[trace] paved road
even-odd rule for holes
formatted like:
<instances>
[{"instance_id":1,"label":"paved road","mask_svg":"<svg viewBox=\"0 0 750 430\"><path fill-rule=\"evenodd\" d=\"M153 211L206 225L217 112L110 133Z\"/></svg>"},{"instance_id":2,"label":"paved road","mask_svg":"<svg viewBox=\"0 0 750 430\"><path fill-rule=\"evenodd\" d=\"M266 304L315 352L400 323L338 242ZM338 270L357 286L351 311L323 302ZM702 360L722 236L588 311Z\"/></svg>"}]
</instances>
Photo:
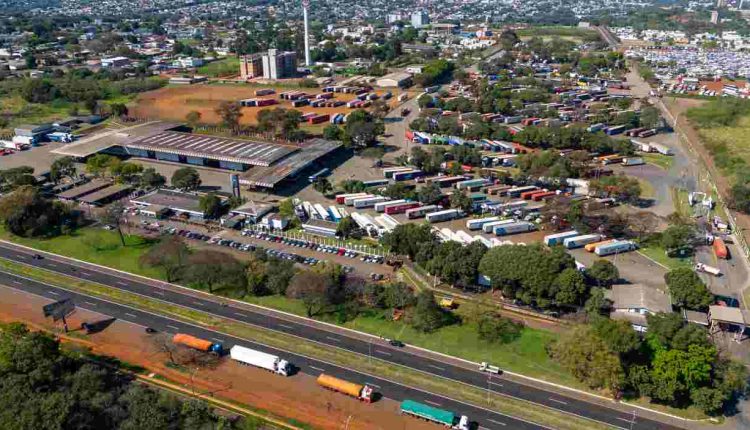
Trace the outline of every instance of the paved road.
<instances>
[{"instance_id":1,"label":"paved road","mask_svg":"<svg viewBox=\"0 0 750 430\"><path fill-rule=\"evenodd\" d=\"M307 357L228 335L187 323L71 291L41 283L25 278L0 271L0 284L47 298L55 301L70 297L79 307L139 325L151 327L163 332L172 333L184 333L222 343L226 349L239 345L277 355L289 360L300 372L311 375L326 373L334 376L374 387L376 392L398 401L412 399L452 411L458 414L465 415L485 429L495 430L508 428L530 430L546 429L541 426L485 409L467 404L439 395L426 392L391 381L330 364Z\"/></svg>"},{"instance_id":2,"label":"paved road","mask_svg":"<svg viewBox=\"0 0 750 430\"><path fill-rule=\"evenodd\" d=\"M487 375L474 370L418 355L410 351L411 348L397 349L379 341L369 342L359 338L350 337L340 332L306 324L304 319L281 318L265 313L220 304L197 296L161 288L103 268L79 267L71 261L58 256L36 260L31 258L31 253L12 245L0 243L0 257L44 268L87 280L198 310L277 331L295 335L314 341L366 355L372 355L382 360L399 364L438 376L458 381L484 389L488 388ZM493 391L622 428L639 429L671 429L676 427L639 417L631 424L632 414L567 396L511 381L501 377L498 382L489 386ZM18 283L9 285L18 288Z\"/></svg>"}]
</instances>

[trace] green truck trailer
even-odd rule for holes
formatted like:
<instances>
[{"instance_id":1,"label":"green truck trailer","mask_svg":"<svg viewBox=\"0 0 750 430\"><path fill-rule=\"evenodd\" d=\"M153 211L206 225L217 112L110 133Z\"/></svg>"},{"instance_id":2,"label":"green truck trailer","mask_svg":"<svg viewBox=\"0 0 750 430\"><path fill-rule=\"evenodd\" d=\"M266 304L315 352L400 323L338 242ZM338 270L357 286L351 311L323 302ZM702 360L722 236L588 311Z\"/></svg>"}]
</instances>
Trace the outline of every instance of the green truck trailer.
<instances>
[{"instance_id":1,"label":"green truck trailer","mask_svg":"<svg viewBox=\"0 0 750 430\"><path fill-rule=\"evenodd\" d=\"M459 417L452 412L427 405L411 400L404 400L400 407L401 413L424 419L433 422L444 425L457 430L470 430L470 425L469 420L467 416L463 416Z\"/></svg>"}]
</instances>

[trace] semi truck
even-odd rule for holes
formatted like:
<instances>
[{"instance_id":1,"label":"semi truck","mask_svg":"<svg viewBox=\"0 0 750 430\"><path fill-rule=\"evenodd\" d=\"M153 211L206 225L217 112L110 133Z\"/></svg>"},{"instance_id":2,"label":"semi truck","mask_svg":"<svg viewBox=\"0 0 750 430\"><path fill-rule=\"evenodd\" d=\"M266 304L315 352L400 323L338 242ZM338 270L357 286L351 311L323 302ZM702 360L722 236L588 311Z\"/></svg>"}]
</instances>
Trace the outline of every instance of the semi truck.
<instances>
[{"instance_id":1,"label":"semi truck","mask_svg":"<svg viewBox=\"0 0 750 430\"><path fill-rule=\"evenodd\" d=\"M563 243L565 239L574 237L579 236L578 232L574 230L563 232L544 236L544 243L548 246L553 246L558 245Z\"/></svg>"},{"instance_id":2,"label":"semi truck","mask_svg":"<svg viewBox=\"0 0 750 430\"><path fill-rule=\"evenodd\" d=\"M19 151L26 150L32 147L30 146L32 145L23 143L18 143L14 141L7 141L3 140L1 141L0 142L0 148L5 148L14 150Z\"/></svg>"},{"instance_id":3,"label":"semi truck","mask_svg":"<svg viewBox=\"0 0 750 430\"><path fill-rule=\"evenodd\" d=\"M632 251L636 249L636 246L634 242L626 240L614 240L612 242L595 247L594 253L599 256L604 256L626 252Z\"/></svg>"},{"instance_id":4,"label":"semi truck","mask_svg":"<svg viewBox=\"0 0 750 430\"><path fill-rule=\"evenodd\" d=\"M237 345L234 345L230 350L230 357L242 364L248 365L264 369L280 375L287 376L292 372L291 364L286 360L282 359L277 356Z\"/></svg>"},{"instance_id":5,"label":"semi truck","mask_svg":"<svg viewBox=\"0 0 750 430\"><path fill-rule=\"evenodd\" d=\"M354 195L347 197L344 198L344 204L347 206L353 206L354 202L355 201L359 199L369 198L372 197L376 197L375 195L371 194L366 194L364 195Z\"/></svg>"},{"instance_id":6,"label":"semi truck","mask_svg":"<svg viewBox=\"0 0 750 430\"><path fill-rule=\"evenodd\" d=\"M374 390L370 387L366 385L362 385L351 382L328 375L322 373L317 379L317 383L321 386L327 389L345 394L367 403L371 403L373 399Z\"/></svg>"},{"instance_id":7,"label":"semi truck","mask_svg":"<svg viewBox=\"0 0 750 430\"><path fill-rule=\"evenodd\" d=\"M186 334L182 333L178 333L173 336L173 343L182 345L202 351L220 354L223 350L221 343L215 343Z\"/></svg>"},{"instance_id":8,"label":"semi truck","mask_svg":"<svg viewBox=\"0 0 750 430\"><path fill-rule=\"evenodd\" d=\"M391 206L387 206L384 210L386 214L391 215L396 214L403 213L411 209L419 208L422 204L418 202L406 202Z\"/></svg>"},{"instance_id":9,"label":"semi truck","mask_svg":"<svg viewBox=\"0 0 750 430\"><path fill-rule=\"evenodd\" d=\"M513 234L522 233L531 231L535 229L535 225L529 222L515 222L515 223L497 226L494 229L494 234L498 236L508 235Z\"/></svg>"},{"instance_id":10,"label":"semi truck","mask_svg":"<svg viewBox=\"0 0 750 430\"><path fill-rule=\"evenodd\" d=\"M582 247L586 245L601 241L602 236L598 234L588 234L586 235L582 235L571 237L565 238L563 241L563 246L567 249L574 249Z\"/></svg>"},{"instance_id":11,"label":"semi truck","mask_svg":"<svg viewBox=\"0 0 750 430\"><path fill-rule=\"evenodd\" d=\"M499 374L501 373L501 369L497 366L492 365L486 362L482 362L479 367L479 371L495 374Z\"/></svg>"},{"instance_id":12,"label":"semi truck","mask_svg":"<svg viewBox=\"0 0 750 430\"><path fill-rule=\"evenodd\" d=\"M696 263L694 267L696 271L710 274L714 276L721 276L722 274L720 270L720 269L701 263Z\"/></svg>"},{"instance_id":13,"label":"semi truck","mask_svg":"<svg viewBox=\"0 0 750 430\"><path fill-rule=\"evenodd\" d=\"M464 215L461 210L455 209L449 209L447 210L439 211L426 214L425 218L429 223L441 222L459 218Z\"/></svg>"},{"instance_id":14,"label":"semi truck","mask_svg":"<svg viewBox=\"0 0 750 430\"><path fill-rule=\"evenodd\" d=\"M587 252L591 252L593 253L595 251L596 247L610 243L614 241L613 239L608 239L610 240L606 240L590 243L585 245L584 248Z\"/></svg>"},{"instance_id":15,"label":"semi truck","mask_svg":"<svg viewBox=\"0 0 750 430\"><path fill-rule=\"evenodd\" d=\"M434 407L411 400L404 400L400 406L400 413L427 420L456 430L470 430L470 422L468 417L464 415L459 417L452 412Z\"/></svg>"}]
</instances>

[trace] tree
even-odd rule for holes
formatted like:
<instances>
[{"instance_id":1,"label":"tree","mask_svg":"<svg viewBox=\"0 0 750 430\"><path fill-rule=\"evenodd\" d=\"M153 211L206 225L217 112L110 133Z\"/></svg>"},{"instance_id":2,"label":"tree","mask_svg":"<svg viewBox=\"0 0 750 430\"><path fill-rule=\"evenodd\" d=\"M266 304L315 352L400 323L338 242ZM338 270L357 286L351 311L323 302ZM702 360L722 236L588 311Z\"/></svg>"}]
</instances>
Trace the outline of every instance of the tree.
<instances>
[{"instance_id":1,"label":"tree","mask_svg":"<svg viewBox=\"0 0 750 430\"><path fill-rule=\"evenodd\" d=\"M222 124L234 132L237 132L239 128L239 119L243 116L240 105L236 102L222 101L215 111L222 119Z\"/></svg>"},{"instance_id":2,"label":"tree","mask_svg":"<svg viewBox=\"0 0 750 430\"><path fill-rule=\"evenodd\" d=\"M0 218L3 222L6 229L16 235L24 237L51 236L59 234L63 225L74 228L79 220L78 214L70 210L63 202L46 200L34 186L26 185L17 188L11 193L5 195L0 198Z\"/></svg>"},{"instance_id":3,"label":"tree","mask_svg":"<svg viewBox=\"0 0 750 430\"><path fill-rule=\"evenodd\" d=\"M163 236L156 245L152 247L144 254L139 259L140 264L155 267L159 267L163 269L166 276L167 282L174 282L178 277L179 272L183 269L187 261L190 251L187 246L180 237L174 236Z\"/></svg>"},{"instance_id":4,"label":"tree","mask_svg":"<svg viewBox=\"0 0 750 430\"><path fill-rule=\"evenodd\" d=\"M31 186L36 185L36 180L33 175L34 171L34 168L27 166L21 166L12 168L4 170L0 170L0 191L11 191L22 186Z\"/></svg>"},{"instance_id":5,"label":"tree","mask_svg":"<svg viewBox=\"0 0 750 430\"><path fill-rule=\"evenodd\" d=\"M581 326L566 333L549 348L551 354L561 365L567 369L580 381L595 389L606 388L615 393L619 391L624 379L624 373L618 355L610 350L603 340L589 327Z\"/></svg>"},{"instance_id":6,"label":"tree","mask_svg":"<svg viewBox=\"0 0 750 430\"><path fill-rule=\"evenodd\" d=\"M696 345L690 345L687 351L677 350L659 350L655 352L652 362L651 380L653 387L652 398L671 403L693 391L710 380L712 365L716 358L716 349L712 346L707 347Z\"/></svg>"},{"instance_id":7,"label":"tree","mask_svg":"<svg viewBox=\"0 0 750 430\"><path fill-rule=\"evenodd\" d=\"M649 128L653 128L657 127L660 119L660 115L658 109L652 106L646 106L641 109L640 116L640 122L641 126Z\"/></svg>"},{"instance_id":8,"label":"tree","mask_svg":"<svg viewBox=\"0 0 750 430\"><path fill-rule=\"evenodd\" d=\"M181 279L185 282L201 289L206 289L211 293L220 290L230 294L238 290L243 294L247 294L247 280L244 265L230 255L223 252L211 250L201 250L189 255L187 264L181 275Z\"/></svg>"},{"instance_id":9,"label":"tree","mask_svg":"<svg viewBox=\"0 0 750 430\"><path fill-rule=\"evenodd\" d=\"M584 305L584 309L589 316L597 316L608 312L612 305L612 301L607 298L606 297L604 288L595 287L590 290L590 294Z\"/></svg>"},{"instance_id":10,"label":"tree","mask_svg":"<svg viewBox=\"0 0 750 430\"><path fill-rule=\"evenodd\" d=\"M622 356L638 349L640 345L640 339L637 333L629 322L620 320L614 320L604 317L596 317L593 321L592 326L594 333L607 344L609 350Z\"/></svg>"},{"instance_id":11,"label":"tree","mask_svg":"<svg viewBox=\"0 0 750 430\"><path fill-rule=\"evenodd\" d=\"M190 128L194 128L199 124L202 117L201 113L197 111L191 111L186 114L185 120Z\"/></svg>"},{"instance_id":12,"label":"tree","mask_svg":"<svg viewBox=\"0 0 750 430\"><path fill-rule=\"evenodd\" d=\"M484 312L480 317L477 326L478 333L480 338L488 342L505 344L511 342L519 337L523 329L523 324L516 323L509 319L502 317L494 312Z\"/></svg>"},{"instance_id":13,"label":"tree","mask_svg":"<svg viewBox=\"0 0 750 430\"><path fill-rule=\"evenodd\" d=\"M661 233L661 244L667 252L685 249L689 249L694 232L694 228L690 225L680 224L682 225L671 225Z\"/></svg>"},{"instance_id":14,"label":"tree","mask_svg":"<svg viewBox=\"0 0 750 430\"><path fill-rule=\"evenodd\" d=\"M203 195L199 198L199 208L203 211L204 217L213 219L217 218L221 215L224 208L223 202L221 200L216 194L212 193L207 194Z\"/></svg>"},{"instance_id":15,"label":"tree","mask_svg":"<svg viewBox=\"0 0 750 430\"><path fill-rule=\"evenodd\" d=\"M472 208L473 204L472 200L467 194L465 190L455 190L450 198L450 204L452 208L459 209L465 212L470 212Z\"/></svg>"},{"instance_id":16,"label":"tree","mask_svg":"<svg viewBox=\"0 0 750 430\"><path fill-rule=\"evenodd\" d=\"M450 323L451 319L450 314L439 306L435 300L434 294L430 291L425 290L419 293L415 307L410 319L410 323L412 327L419 331L427 333L432 332Z\"/></svg>"},{"instance_id":17,"label":"tree","mask_svg":"<svg viewBox=\"0 0 750 430\"><path fill-rule=\"evenodd\" d=\"M201 184L201 179L197 170L191 167L183 167L174 172L171 179L171 184L176 188L186 191L196 190Z\"/></svg>"},{"instance_id":18,"label":"tree","mask_svg":"<svg viewBox=\"0 0 750 430\"><path fill-rule=\"evenodd\" d=\"M114 103L110 104L110 109L113 116L119 117L126 116L128 113L128 109L126 105L122 103Z\"/></svg>"},{"instance_id":19,"label":"tree","mask_svg":"<svg viewBox=\"0 0 750 430\"><path fill-rule=\"evenodd\" d=\"M384 236L382 240L385 245L391 248L396 253L409 256L413 260L418 251L421 244L428 243L433 243L438 240L432 231L430 225L409 223L399 225L392 231Z\"/></svg>"},{"instance_id":20,"label":"tree","mask_svg":"<svg viewBox=\"0 0 750 430\"><path fill-rule=\"evenodd\" d=\"M328 292L332 285L331 278L323 274L310 271L300 271L295 275L286 291L286 295L291 298L297 299L301 299L305 307L307 317L310 318L318 314L326 308L330 303L328 299Z\"/></svg>"},{"instance_id":21,"label":"tree","mask_svg":"<svg viewBox=\"0 0 750 430\"><path fill-rule=\"evenodd\" d=\"M333 186L327 178L318 178L313 184L313 188L317 191L324 195L328 194L333 190Z\"/></svg>"},{"instance_id":22,"label":"tree","mask_svg":"<svg viewBox=\"0 0 750 430\"><path fill-rule=\"evenodd\" d=\"M256 258L251 258L248 263L246 271L247 275L247 279L248 289L251 295L260 296L267 293L267 288L266 284L267 280L267 269L264 262Z\"/></svg>"},{"instance_id":23,"label":"tree","mask_svg":"<svg viewBox=\"0 0 750 430\"><path fill-rule=\"evenodd\" d=\"M440 201L443 197L443 193L438 184L433 182L428 185L421 187L417 193L417 197L420 202L429 205L434 204Z\"/></svg>"},{"instance_id":24,"label":"tree","mask_svg":"<svg viewBox=\"0 0 750 430\"><path fill-rule=\"evenodd\" d=\"M334 140L341 140L342 136L342 132L341 128L337 125L333 124L330 124L325 127L323 131L323 135L325 139Z\"/></svg>"},{"instance_id":25,"label":"tree","mask_svg":"<svg viewBox=\"0 0 750 430\"><path fill-rule=\"evenodd\" d=\"M706 309L713 301L713 296L703 282L693 270L686 268L678 268L666 273L664 276L665 281L669 289L673 304L677 306L695 310Z\"/></svg>"},{"instance_id":26,"label":"tree","mask_svg":"<svg viewBox=\"0 0 750 430\"><path fill-rule=\"evenodd\" d=\"M101 213L100 218L101 222L107 225L114 226L118 234L122 246L126 246L122 229L122 221L125 217L125 209L123 204L119 201L111 204L104 208L104 209Z\"/></svg>"},{"instance_id":27,"label":"tree","mask_svg":"<svg viewBox=\"0 0 750 430\"><path fill-rule=\"evenodd\" d=\"M95 176L101 176L110 170L113 165L120 163L120 160L115 157L105 154L97 154L87 159L86 164L86 168L87 172Z\"/></svg>"},{"instance_id":28,"label":"tree","mask_svg":"<svg viewBox=\"0 0 750 430\"><path fill-rule=\"evenodd\" d=\"M268 264L266 274L267 278L266 285L269 291L275 294L284 295L291 281L295 274L294 266L292 262L285 260L275 259L271 259Z\"/></svg>"},{"instance_id":29,"label":"tree","mask_svg":"<svg viewBox=\"0 0 750 430\"><path fill-rule=\"evenodd\" d=\"M596 260L586 271L586 275L596 282L597 286L602 287L609 287L620 279L619 271L615 265L609 261L605 260Z\"/></svg>"},{"instance_id":30,"label":"tree","mask_svg":"<svg viewBox=\"0 0 750 430\"><path fill-rule=\"evenodd\" d=\"M559 273L555 281L555 285L557 289L555 296L556 301L561 304L576 305L582 304L585 295L588 289L586 284L584 275L578 270L574 268L568 268Z\"/></svg>"},{"instance_id":31,"label":"tree","mask_svg":"<svg viewBox=\"0 0 750 430\"><path fill-rule=\"evenodd\" d=\"M626 202L634 203L639 200L641 193L641 188L637 179L621 175L613 175L611 176L605 176L595 180L590 181L590 189L599 195L606 197L613 197Z\"/></svg>"},{"instance_id":32,"label":"tree","mask_svg":"<svg viewBox=\"0 0 750 430\"><path fill-rule=\"evenodd\" d=\"M411 289L406 284L399 282L385 284L383 291L383 302L386 307L394 309L403 309L414 304L416 299Z\"/></svg>"},{"instance_id":33,"label":"tree","mask_svg":"<svg viewBox=\"0 0 750 430\"><path fill-rule=\"evenodd\" d=\"M50 179L56 183L60 181L62 178L67 177L74 179L77 173L77 169L75 165L75 160L69 156L65 156L54 160L50 168Z\"/></svg>"},{"instance_id":34,"label":"tree","mask_svg":"<svg viewBox=\"0 0 750 430\"><path fill-rule=\"evenodd\" d=\"M356 222L355 222L351 216L347 216L338 223L337 228L336 235L344 239L348 239L350 237L358 235L360 229ZM361 233L359 235L361 238Z\"/></svg>"},{"instance_id":35,"label":"tree","mask_svg":"<svg viewBox=\"0 0 750 430\"><path fill-rule=\"evenodd\" d=\"M140 177L140 186L144 188L158 188L163 186L166 182L166 178L162 175L157 172L154 168L149 167L149 168L144 169Z\"/></svg>"}]
</instances>

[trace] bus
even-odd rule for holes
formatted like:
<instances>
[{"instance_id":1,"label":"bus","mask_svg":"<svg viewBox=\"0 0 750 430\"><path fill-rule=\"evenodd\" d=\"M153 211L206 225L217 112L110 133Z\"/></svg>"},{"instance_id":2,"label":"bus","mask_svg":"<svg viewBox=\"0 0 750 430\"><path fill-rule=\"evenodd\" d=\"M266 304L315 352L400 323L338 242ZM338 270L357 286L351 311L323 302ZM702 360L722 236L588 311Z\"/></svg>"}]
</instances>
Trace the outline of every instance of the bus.
<instances>
[{"instance_id":1,"label":"bus","mask_svg":"<svg viewBox=\"0 0 750 430\"><path fill-rule=\"evenodd\" d=\"M324 168L314 174L309 176L308 178L310 183L314 183L315 182L320 178L328 175L330 171L328 168Z\"/></svg>"}]
</instances>

